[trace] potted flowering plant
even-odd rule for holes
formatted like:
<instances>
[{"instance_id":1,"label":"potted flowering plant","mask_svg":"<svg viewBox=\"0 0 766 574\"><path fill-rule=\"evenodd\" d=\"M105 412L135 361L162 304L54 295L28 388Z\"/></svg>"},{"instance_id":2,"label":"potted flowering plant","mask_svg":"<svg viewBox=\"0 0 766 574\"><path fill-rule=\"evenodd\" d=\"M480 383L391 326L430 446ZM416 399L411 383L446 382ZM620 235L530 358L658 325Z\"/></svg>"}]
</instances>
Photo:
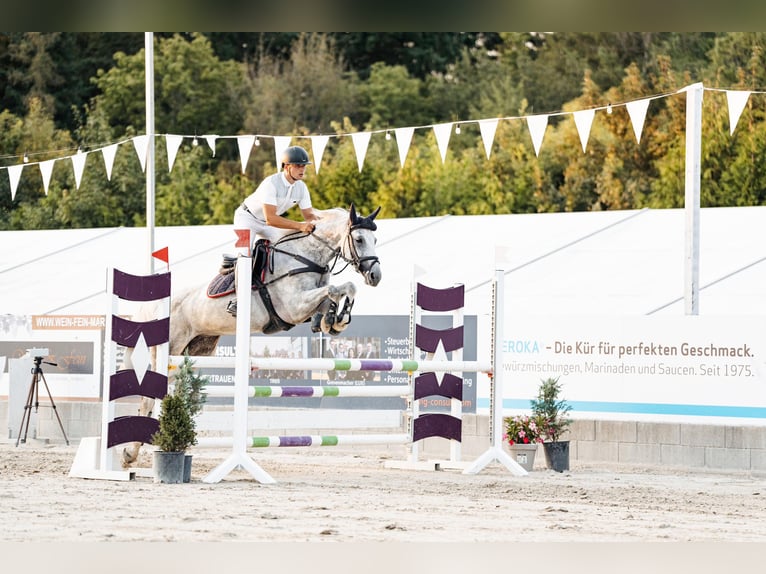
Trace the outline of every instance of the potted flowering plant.
<instances>
[{"instance_id":1,"label":"potted flowering plant","mask_svg":"<svg viewBox=\"0 0 766 574\"><path fill-rule=\"evenodd\" d=\"M562 386L558 378L541 379L537 398L530 401L533 415L543 422L541 429L544 442L544 451L548 467L558 472L562 472L569 469L569 440L560 440L568 429L572 422L568 415L572 407L564 400L559 397L562 390Z\"/></svg>"},{"instance_id":2,"label":"potted flowering plant","mask_svg":"<svg viewBox=\"0 0 766 574\"><path fill-rule=\"evenodd\" d=\"M507 417L504 419L505 433L505 439L509 445L540 443L544 441L546 425L545 421L541 420L541 416L517 415L512 417Z\"/></svg>"},{"instance_id":3,"label":"potted flowering plant","mask_svg":"<svg viewBox=\"0 0 766 574\"><path fill-rule=\"evenodd\" d=\"M546 421L538 415L516 415L511 417L504 417L505 440L506 446L514 460L526 470L531 471L533 467L538 444L543 442L545 437Z\"/></svg>"}]
</instances>

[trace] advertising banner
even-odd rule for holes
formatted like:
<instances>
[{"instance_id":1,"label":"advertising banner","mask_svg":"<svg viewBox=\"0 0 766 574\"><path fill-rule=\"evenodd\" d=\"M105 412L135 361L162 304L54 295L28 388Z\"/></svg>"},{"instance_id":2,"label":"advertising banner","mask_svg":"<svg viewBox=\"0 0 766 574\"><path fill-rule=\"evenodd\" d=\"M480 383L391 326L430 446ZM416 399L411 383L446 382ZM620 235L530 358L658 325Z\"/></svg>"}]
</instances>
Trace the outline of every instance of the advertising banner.
<instances>
[{"instance_id":1,"label":"advertising banner","mask_svg":"<svg viewBox=\"0 0 766 574\"><path fill-rule=\"evenodd\" d=\"M563 387L562 397L572 404L572 417L720 422L731 419L766 423L766 320L762 317L728 316L633 316L617 317L595 316L506 316L503 349L504 395L503 407L510 412L527 409L542 379L559 377ZM488 398L480 398L479 407L488 407Z\"/></svg>"}]
</instances>

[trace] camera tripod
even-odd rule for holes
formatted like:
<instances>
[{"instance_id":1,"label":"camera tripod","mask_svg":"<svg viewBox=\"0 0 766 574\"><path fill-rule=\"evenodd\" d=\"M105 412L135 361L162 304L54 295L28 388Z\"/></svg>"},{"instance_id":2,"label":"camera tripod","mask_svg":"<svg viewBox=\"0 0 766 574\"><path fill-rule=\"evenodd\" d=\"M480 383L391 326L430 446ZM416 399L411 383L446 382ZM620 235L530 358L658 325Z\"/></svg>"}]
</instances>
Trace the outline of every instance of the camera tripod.
<instances>
[{"instance_id":1,"label":"camera tripod","mask_svg":"<svg viewBox=\"0 0 766 574\"><path fill-rule=\"evenodd\" d=\"M67 445L70 445L55 404L53 400L41 367L41 363L57 366L57 364L51 362L43 361L41 356L34 357L34 366L32 369L32 380L30 384L29 391L25 408L16 442L16 446L26 442L31 416L31 411L33 404L36 413L40 405L39 400L39 381L42 380L49 398L52 409L55 414ZM21 435L22 429L24 429L23 439Z\"/></svg>"}]
</instances>

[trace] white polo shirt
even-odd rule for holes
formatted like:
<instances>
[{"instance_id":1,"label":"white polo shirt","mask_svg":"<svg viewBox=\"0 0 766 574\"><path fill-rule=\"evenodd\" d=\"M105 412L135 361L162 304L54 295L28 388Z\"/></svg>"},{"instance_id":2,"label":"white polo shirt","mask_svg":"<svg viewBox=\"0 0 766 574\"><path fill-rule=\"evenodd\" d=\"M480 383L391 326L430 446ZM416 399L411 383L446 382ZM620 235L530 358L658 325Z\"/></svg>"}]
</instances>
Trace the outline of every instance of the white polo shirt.
<instances>
[{"instance_id":1,"label":"white polo shirt","mask_svg":"<svg viewBox=\"0 0 766 574\"><path fill-rule=\"evenodd\" d=\"M243 202L253 216L261 221L265 221L263 204L275 205L277 214L282 215L293 205L297 204L301 210L311 208L312 204L307 186L301 179L290 185L283 171L279 172L264 179L255 191L249 196Z\"/></svg>"}]
</instances>

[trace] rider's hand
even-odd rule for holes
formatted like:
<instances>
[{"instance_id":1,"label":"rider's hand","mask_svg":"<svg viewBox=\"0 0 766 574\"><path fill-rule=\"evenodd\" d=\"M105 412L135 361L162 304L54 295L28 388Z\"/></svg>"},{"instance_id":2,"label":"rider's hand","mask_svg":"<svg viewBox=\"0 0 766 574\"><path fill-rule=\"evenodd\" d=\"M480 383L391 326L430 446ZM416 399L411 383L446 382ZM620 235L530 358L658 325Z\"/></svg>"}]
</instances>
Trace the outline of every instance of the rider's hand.
<instances>
[{"instance_id":1,"label":"rider's hand","mask_svg":"<svg viewBox=\"0 0 766 574\"><path fill-rule=\"evenodd\" d=\"M312 233L314 231L315 227L314 223L310 222L303 222L301 225L301 231L308 234Z\"/></svg>"}]
</instances>

